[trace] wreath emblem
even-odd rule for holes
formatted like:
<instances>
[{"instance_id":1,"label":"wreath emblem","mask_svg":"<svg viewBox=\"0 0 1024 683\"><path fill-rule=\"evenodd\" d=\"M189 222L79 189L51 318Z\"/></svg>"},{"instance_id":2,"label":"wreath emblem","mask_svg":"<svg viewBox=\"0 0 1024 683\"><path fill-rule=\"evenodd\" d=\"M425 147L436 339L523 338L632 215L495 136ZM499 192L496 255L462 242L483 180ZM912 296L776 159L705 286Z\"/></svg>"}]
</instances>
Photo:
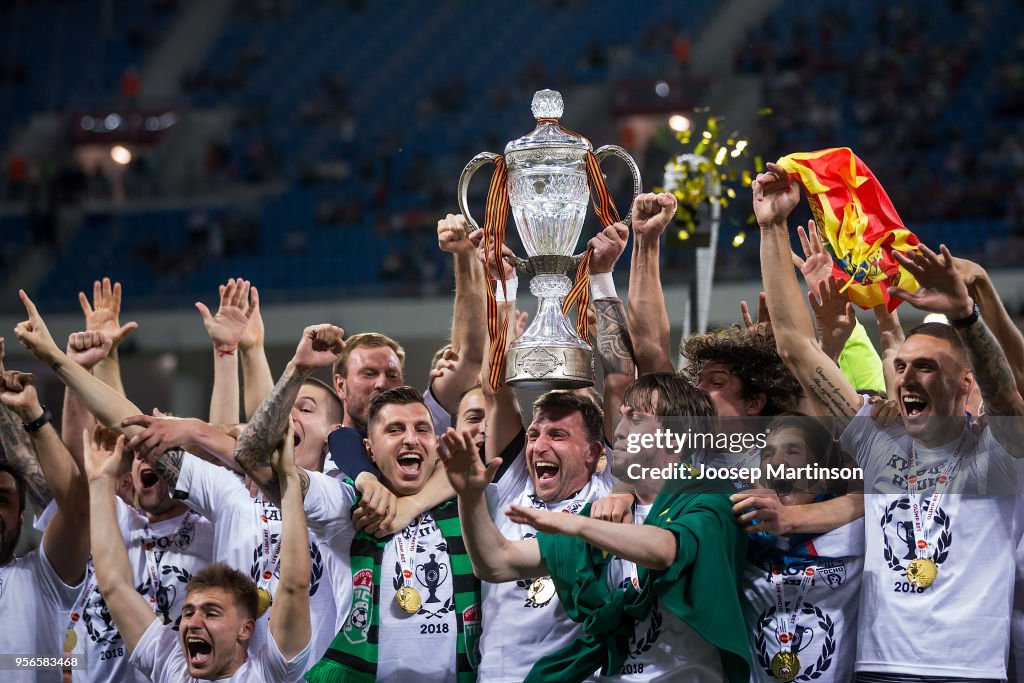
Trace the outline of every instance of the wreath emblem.
<instances>
[{"instance_id":1,"label":"wreath emblem","mask_svg":"<svg viewBox=\"0 0 1024 683\"><path fill-rule=\"evenodd\" d=\"M800 674L792 680L799 681L809 681L819 679L831 667L836 650L835 623L831 617L816 606L805 602L801 609L801 614L816 617L817 625L824 637L819 655L815 661L802 670ZM758 619L756 627L755 645L758 655L758 663L768 676L773 676L771 665L771 657L768 652L766 633L774 633L775 613L774 606L763 612ZM808 647L812 641L809 638L803 648Z\"/></svg>"},{"instance_id":2,"label":"wreath emblem","mask_svg":"<svg viewBox=\"0 0 1024 683\"><path fill-rule=\"evenodd\" d=\"M904 560L913 560L916 556L913 523L905 521L896 521L896 535L906 546L904 553L893 548L886 532L887 527L894 522L896 510L908 511L911 507L909 497L901 497L888 505L882 515L880 521L883 543L883 557L890 569L906 577L906 567L903 563ZM935 541L932 559L937 565L941 565L947 559L953 536L950 526L950 518L948 513L940 507L935 510L934 520L942 529Z\"/></svg>"}]
</instances>

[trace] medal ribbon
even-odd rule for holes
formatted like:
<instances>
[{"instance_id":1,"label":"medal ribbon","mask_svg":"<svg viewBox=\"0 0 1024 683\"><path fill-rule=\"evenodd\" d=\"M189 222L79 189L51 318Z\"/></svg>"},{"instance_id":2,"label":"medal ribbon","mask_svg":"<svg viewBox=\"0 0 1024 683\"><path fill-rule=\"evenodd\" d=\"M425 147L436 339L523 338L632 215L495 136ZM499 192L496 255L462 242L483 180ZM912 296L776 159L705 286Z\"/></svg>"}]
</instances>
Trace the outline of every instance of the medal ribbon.
<instances>
[{"instance_id":1,"label":"medal ribbon","mask_svg":"<svg viewBox=\"0 0 1024 683\"><path fill-rule=\"evenodd\" d=\"M783 590L785 579L781 569L773 567L770 577L776 595L776 635L781 647L781 652L790 652L795 639L797 619L806 597L806 593L817 570L817 566L808 566L804 570L791 610L787 613L785 609Z\"/></svg>"},{"instance_id":2,"label":"medal ribbon","mask_svg":"<svg viewBox=\"0 0 1024 683\"><path fill-rule=\"evenodd\" d=\"M162 587L159 577L160 562L156 560L155 555L156 544L153 537L150 525L147 520L147 524L143 527L144 539L143 545L147 567L151 579L149 601L155 612L156 610L158 590ZM193 512L190 509L184 516L174 536L177 537L183 527L187 525ZM161 553L161 560L162 560L165 553ZM163 615L169 618L169 614Z\"/></svg>"},{"instance_id":3,"label":"medal ribbon","mask_svg":"<svg viewBox=\"0 0 1024 683\"><path fill-rule=\"evenodd\" d=\"M69 615L69 622L66 630L72 630L83 615L92 593L96 587L95 572L91 555L86 565L86 584L82 594Z\"/></svg>"},{"instance_id":4,"label":"medal ribbon","mask_svg":"<svg viewBox=\"0 0 1024 683\"><path fill-rule=\"evenodd\" d=\"M411 587L415 569L414 565L417 549L419 535L418 534L420 527L426 515L426 513L420 515L413 533L411 556L409 556L409 563L406 562L407 555L402 534L396 534L395 538L399 560L403 575L403 585L407 587Z\"/></svg>"},{"instance_id":5,"label":"medal ribbon","mask_svg":"<svg viewBox=\"0 0 1024 683\"><path fill-rule=\"evenodd\" d=\"M262 495L256 499L260 505L257 509L262 528L262 534L263 566L257 580L257 587L269 591L268 587L278 567L282 545L282 538L283 534L279 534L277 541L271 550L271 537L269 521L264 509Z\"/></svg>"},{"instance_id":6,"label":"medal ribbon","mask_svg":"<svg viewBox=\"0 0 1024 683\"><path fill-rule=\"evenodd\" d=\"M913 519L915 538L915 549L916 557L920 559L927 559L929 546L929 532L935 512L938 507L938 502L958 472L960 464L959 455L966 435L964 431L954 452L939 475L935 489L925 509L924 521L921 517L921 499L918 495L918 476L916 472L916 447L912 441L908 470L907 484Z\"/></svg>"}]
</instances>

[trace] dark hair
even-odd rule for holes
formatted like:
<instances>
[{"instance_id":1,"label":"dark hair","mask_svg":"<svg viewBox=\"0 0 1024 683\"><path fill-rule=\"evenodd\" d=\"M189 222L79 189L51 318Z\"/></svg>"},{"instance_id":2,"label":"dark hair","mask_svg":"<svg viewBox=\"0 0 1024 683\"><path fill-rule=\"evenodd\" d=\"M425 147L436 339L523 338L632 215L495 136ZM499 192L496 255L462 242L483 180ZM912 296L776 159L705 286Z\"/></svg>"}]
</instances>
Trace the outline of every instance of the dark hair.
<instances>
[{"instance_id":1,"label":"dark hair","mask_svg":"<svg viewBox=\"0 0 1024 683\"><path fill-rule=\"evenodd\" d=\"M426 407L424 401L422 394L415 388L408 386L400 386L383 391L372 399L370 403L368 417L368 426L372 425L379 412L387 405L393 404L402 405L407 405L417 403Z\"/></svg>"},{"instance_id":2,"label":"dark hair","mask_svg":"<svg viewBox=\"0 0 1024 683\"><path fill-rule=\"evenodd\" d=\"M340 424L344 419L344 405L342 401L335 392L334 389L324 382L314 377L310 377L304 380L303 385L316 387L320 389L328 396L326 408L328 421L332 424Z\"/></svg>"},{"instance_id":3,"label":"dark hair","mask_svg":"<svg viewBox=\"0 0 1024 683\"><path fill-rule=\"evenodd\" d=\"M339 375L344 379L347 375L347 365L348 359L352 352L359 348L381 348L386 347L392 349L398 357L400 366L404 368L405 358L405 352L402 346L388 336L372 332L353 335L345 339L345 344L343 350L335 361L332 368L333 375Z\"/></svg>"},{"instance_id":4,"label":"dark hair","mask_svg":"<svg viewBox=\"0 0 1024 683\"><path fill-rule=\"evenodd\" d=\"M18 509L19 515L24 512L27 503L26 498L26 483L23 473L15 466L9 462L0 462L0 472L6 472L10 474L15 482L15 486L19 507Z\"/></svg>"},{"instance_id":5,"label":"dark hair","mask_svg":"<svg viewBox=\"0 0 1024 683\"><path fill-rule=\"evenodd\" d=\"M591 398L567 391L561 390L553 390L542 395L533 403L532 412L534 419L540 411L579 411L585 428L588 440L604 443L604 436L603 413Z\"/></svg>"},{"instance_id":6,"label":"dark hair","mask_svg":"<svg viewBox=\"0 0 1024 683\"><path fill-rule=\"evenodd\" d=\"M454 406L451 415L450 413L452 427L458 428L458 421L464 399L472 392L477 391L482 391L483 389L482 384L476 384L460 394Z\"/></svg>"},{"instance_id":7,"label":"dark hair","mask_svg":"<svg viewBox=\"0 0 1024 683\"><path fill-rule=\"evenodd\" d=\"M832 433L827 426L829 418L811 416L797 411L791 411L778 416L769 423L765 431L767 436L776 431L790 428L800 430L804 435L806 444L815 464L823 468L842 468L849 464L849 458L842 449L840 443L833 438ZM860 484L851 480L835 480L826 482L827 491L840 495L860 490Z\"/></svg>"},{"instance_id":8,"label":"dark hair","mask_svg":"<svg viewBox=\"0 0 1024 683\"><path fill-rule=\"evenodd\" d=\"M967 348L960 336L951 325L939 322L925 322L916 326L906 333L906 340L915 335L923 335L946 341L951 345L955 354L965 369L971 369L970 360Z\"/></svg>"},{"instance_id":9,"label":"dark hair","mask_svg":"<svg viewBox=\"0 0 1024 683\"><path fill-rule=\"evenodd\" d=\"M622 403L636 410L648 411L657 416L666 417L688 418L689 428L696 432L711 432L717 412L708 394L695 386L688 380L674 373L661 372L642 375L626 388Z\"/></svg>"},{"instance_id":10,"label":"dark hair","mask_svg":"<svg viewBox=\"0 0 1024 683\"><path fill-rule=\"evenodd\" d=\"M186 593L206 589L215 588L224 590L231 594L236 605L250 617L255 619L258 611L258 599L257 586L248 576L226 564L217 562L208 565L191 577L186 585Z\"/></svg>"},{"instance_id":11,"label":"dark hair","mask_svg":"<svg viewBox=\"0 0 1024 683\"><path fill-rule=\"evenodd\" d=\"M754 400L762 393L767 400L760 415L774 415L795 409L801 396L801 389L799 383L779 356L773 335L762 328L746 329L736 324L724 330L690 336L682 343L682 353L690 362L681 372L692 382L698 382L700 372L708 363L720 363L741 380L741 393L744 400Z\"/></svg>"}]
</instances>

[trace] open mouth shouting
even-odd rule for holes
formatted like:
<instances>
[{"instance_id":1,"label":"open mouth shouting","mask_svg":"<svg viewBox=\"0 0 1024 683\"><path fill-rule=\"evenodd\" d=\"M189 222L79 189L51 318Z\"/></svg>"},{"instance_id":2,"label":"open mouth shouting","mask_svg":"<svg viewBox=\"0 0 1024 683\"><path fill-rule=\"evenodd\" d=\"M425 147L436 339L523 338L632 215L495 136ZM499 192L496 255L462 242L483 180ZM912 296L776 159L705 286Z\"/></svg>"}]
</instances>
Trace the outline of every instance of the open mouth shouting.
<instances>
[{"instance_id":1,"label":"open mouth shouting","mask_svg":"<svg viewBox=\"0 0 1024 683\"><path fill-rule=\"evenodd\" d=\"M184 637L186 659L190 668L201 669L207 665L212 660L212 643L197 634L189 634Z\"/></svg>"},{"instance_id":2,"label":"open mouth shouting","mask_svg":"<svg viewBox=\"0 0 1024 683\"><path fill-rule=\"evenodd\" d=\"M911 392L906 392L901 395L901 409L905 418L913 420L922 416L925 412L928 406L927 398Z\"/></svg>"},{"instance_id":3,"label":"open mouth shouting","mask_svg":"<svg viewBox=\"0 0 1024 683\"><path fill-rule=\"evenodd\" d=\"M160 477L152 468L142 468L139 472L139 480L143 491L148 491L152 489L160 483Z\"/></svg>"},{"instance_id":4,"label":"open mouth shouting","mask_svg":"<svg viewBox=\"0 0 1024 683\"><path fill-rule=\"evenodd\" d=\"M403 451L398 455L397 462L399 470L403 478L413 480L419 478L423 468L423 455L415 451Z\"/></svg>"}]
</instances>

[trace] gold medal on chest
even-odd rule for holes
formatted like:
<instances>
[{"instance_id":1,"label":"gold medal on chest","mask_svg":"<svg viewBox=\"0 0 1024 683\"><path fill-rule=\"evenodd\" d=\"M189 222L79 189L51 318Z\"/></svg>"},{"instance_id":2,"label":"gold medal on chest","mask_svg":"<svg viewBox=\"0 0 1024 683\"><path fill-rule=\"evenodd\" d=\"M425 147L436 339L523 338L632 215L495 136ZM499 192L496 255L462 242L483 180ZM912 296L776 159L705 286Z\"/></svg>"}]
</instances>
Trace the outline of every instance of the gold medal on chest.
<instances>
[{"instance_id":1,"label":"gold medal on chest","mask_svg":"<svg viewBox=\"0 0 1024 683\"><path fill-rule=\"evenodd\" d=\"M396 593L396 601L402 610L410 614L416 614L420 609L422 605L422 600L420 594L415 588L408 586L402 586Z\"/></svg>"},{"instance_id":2,"label":"gold medal on chest","mask_svg":"<svg viewBox=\"0 0 1024 683\"><path fill-rule=\"evenodd\" d=\"M790 651L784 652L780 651L772 657L771 668L773 676L779 680L787 682L792 680L800 673L800 663L796 654Z\"/></svg>"},{"instance_id":3,"label":"gold medal on chest","mask_svg":"<svg viewBox=\"0 0 1024 683\"><path fill-rule=\"evenodd\" d=\"M257 618L261 617L269 608L272 604L272 595L268 590L261 588L257 588L258 597Z\"/></svg>"},{"instance_id":4,"label":"gold medal on chest","mask_svg":"<svg viewBox=\"0 0 1024 683\"><path fill-rule=\"evenodd\" d=\"M937 576L938 568L937 564L930 558L915 558L908 564L906 572L908 580L913 586L924 589L933 584Z\"/></svg>"},{"instance_id":5,"label":"gold medal on chest","mask_svg":"<svg viewBox=\"0 0 1024 683\"><path fill-rule=\"evenodd\" d=\"M531 605L535 607L539 607L548 603L555 596L555 586L553 580L549 577L543 577L537 579L529 586L528 599Z\"/></svg>"}]
</instances>

